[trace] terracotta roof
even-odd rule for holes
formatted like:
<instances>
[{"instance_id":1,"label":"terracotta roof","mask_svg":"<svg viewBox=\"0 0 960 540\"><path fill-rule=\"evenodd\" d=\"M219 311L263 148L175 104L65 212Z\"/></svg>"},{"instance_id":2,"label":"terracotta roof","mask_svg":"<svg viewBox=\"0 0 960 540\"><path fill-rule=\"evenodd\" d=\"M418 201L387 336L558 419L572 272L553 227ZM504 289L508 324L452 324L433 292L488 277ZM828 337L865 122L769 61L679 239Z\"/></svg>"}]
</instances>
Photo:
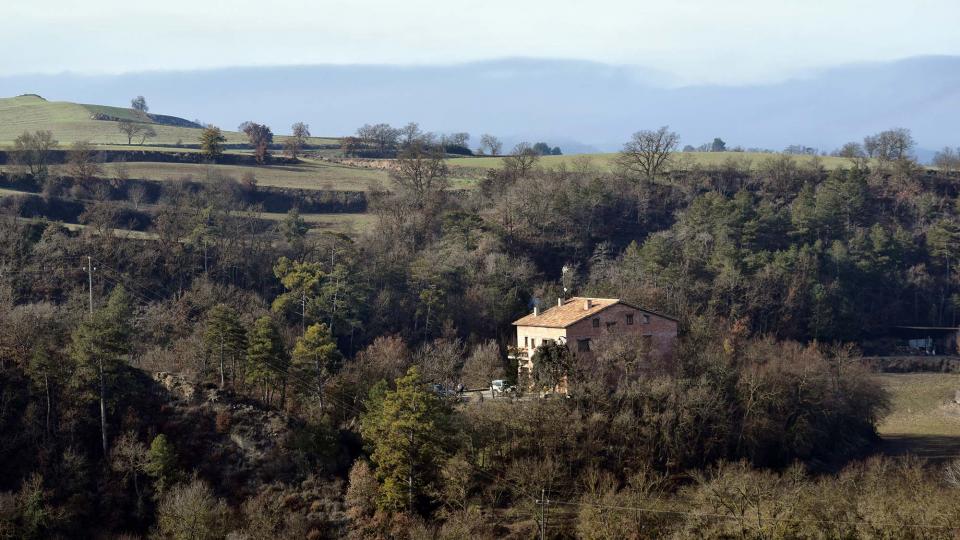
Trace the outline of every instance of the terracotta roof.
<instances>
[{"instance_id":1,"label":"terracotta roof","mask_svg":"<svg viewBox=\"0 0 960 540\"><path fill-rule=\"evenodd\" d=\"M588 298L574 297L566 300L562 306L555 306L544 311L538 315L530 314L514 322L512 325L557 328L564 328L595 314L611 306L622 302L618 299L589 298L592 304L591 309L584 309L584 303Z\"/></svg>"},{"instance_id":2,"label":"terracotta roof","mask_svg":"<svg viewBox=\"0 0 960 540\"><path fill-rule=\"evenodd\" d=\"M573 297L564 301L563 306L556 306L542 311L539 315L529 314L513 322L514 326L523 326L557 328L565 328L583 319L593 315L613 305L622 304L652 315L673 321L680 322L674 317L639 307L633 304L617 299L590 298L592 306L589 310L584 310L584 302L589 299L585 297Z\"/></svg>"}]
</instances>

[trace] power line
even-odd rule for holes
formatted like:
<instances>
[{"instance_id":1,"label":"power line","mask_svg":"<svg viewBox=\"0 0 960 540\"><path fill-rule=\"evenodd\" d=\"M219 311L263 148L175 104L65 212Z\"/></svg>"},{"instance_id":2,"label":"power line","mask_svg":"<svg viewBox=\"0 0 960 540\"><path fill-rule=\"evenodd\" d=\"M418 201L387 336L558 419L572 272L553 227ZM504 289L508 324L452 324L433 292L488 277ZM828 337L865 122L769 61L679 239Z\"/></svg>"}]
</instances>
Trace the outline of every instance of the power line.
<instances>
[{"instance_id":1,"label":"power line","mask_svg":"<svg viewBox=\"0 0 960 540\"><path fill-rule=\"evenodd\" d=\"M141 299L146 298L148 304L154 302L165 302L167 299L153 292L138 285L130 283L130 279L126 277L124 273L110 267L110 266L103 264L103 269L111 272L117 277L110 280L116 284L123 285L125 289L139 294Z\"/></svg>"}]
</instances>

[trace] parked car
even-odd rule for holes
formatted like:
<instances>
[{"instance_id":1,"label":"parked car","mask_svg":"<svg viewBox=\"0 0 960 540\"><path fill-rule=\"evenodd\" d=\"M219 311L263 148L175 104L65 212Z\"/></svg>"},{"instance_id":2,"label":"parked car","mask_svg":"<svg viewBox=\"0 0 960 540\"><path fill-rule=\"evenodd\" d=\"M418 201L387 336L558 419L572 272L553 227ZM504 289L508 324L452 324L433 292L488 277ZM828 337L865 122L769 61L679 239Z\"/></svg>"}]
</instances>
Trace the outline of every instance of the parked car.
<instances>
[{"instance_id":1,"label":"parked car","mask_svg":"<svg viewBox=\"0 0 960 540\"><path fill-rule=\"evenodd\" d=\"M508 384L505 380L499 379L491 381L490 387L491 391L492 397L496 397L499 395L508 394L516 392L516 387Z\"/></svg>"}]
</instances>

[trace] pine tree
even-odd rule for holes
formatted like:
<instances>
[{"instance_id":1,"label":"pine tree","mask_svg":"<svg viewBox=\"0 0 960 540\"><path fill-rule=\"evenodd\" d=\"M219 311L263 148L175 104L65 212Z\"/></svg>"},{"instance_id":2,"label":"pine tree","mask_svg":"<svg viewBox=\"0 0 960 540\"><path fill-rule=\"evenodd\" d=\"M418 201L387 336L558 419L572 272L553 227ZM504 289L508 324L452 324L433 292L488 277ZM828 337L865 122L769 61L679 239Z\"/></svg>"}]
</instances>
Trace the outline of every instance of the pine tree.
<instances>
[{"instance_id":1,"label":"pine tree","mask_svg":"<svg viewBox=\"0 0 960 540\"><path fill-rule=\"evenodd\" d=\"M237 312L225 304L218 304L211 309L207 316L207 327L204 336L204 342L207 354L216 356L219 361L220 388L225 388L225 358L233 359L234 370L233 377L235 379L237 361L246 348L246 332L241 323Z\"/></svg>"},{"instance_id":2,"label":"pine tree","mask_svg":"<svg viewBox=\"0 0 960 540\"><path fill-rule=\"evenodd\" d=\"M292 358L291 371L296 378L311 381L314 386L322 409L324 387L329 378L336 373L342 362L342 356L338 350L335 342L326 325L322 323L317 323L307 328L305 334L298 339L293 351Z\"/></svg>"},{"instance_id":3,"label":"pine tree","mask_svg":"<svg viewBox=\"0 0 960 540\"><path fill-rule=\"evenodd\" d=\"M326 275L320 263L294 261L282 256L274 267L274 274L281 282L287 292L283 293L276 297L272 304L272 312L280 314L286 314L296 312L304 329L308 320L318 321L322 316L317 303L322 287L322 282Z\"/></svg>"},{"instance_id":4,"label":"pine tree","mask_svg":"<svg viewBox=\"0 0 960 540\"><path fill-rule=\"evenodd\" d=\"M376 464L376 475L381 484L378 503L381 509L389 511L412 510L419 501L436 487L438 480L437 475L444 460L443 444L448 435L450 412L438 397L426 388L417 367L411 367L405 375L396 381L396 390L386 392L381 399L370 399L369 412L362 418L361 433L366 443L372 446L371 460Z\"/></svg>"},{"instance_id":5,"label":"pine tree","mask_svg":"<svg viewBox=\"0 0 960 540\"><path fill-rule=\"evenodd\" d=\"M280 229L286 241L297 255L298 258L302 256L304 252L306 234L309 230L309 226L301 216L298 208L294 207L287 214L285 218L280 225Z\"/></svg>"},{"instance_id":6,"label":"pine tree","mask_svg":"<svg viewBox=\"0 0 960 540\"><path fill-rule=\"evenodd\" d=\"M113 290L106 306L87 317L75 331L70 349L71 356L78 365L78 381L81 386L93 386L96 382L98 389L102 445L105 458L108 454L107 409L107 393L108 383L116 374L130 350L132 304L122 285Z\"/></svg>"},{"instance_id":7,"label":"pine tree","mask_svg":"<svg viewBox=\"0 0 960 540\"><path fill-rule=\"evenodd\" d=\"M145 471L154 481L158 495L162 494L176 482L178 477L176 450L164 434L159 434L152 440L147 456Z\"/></svg>"},{"instance_id":8,"label":"pine tree","mask_svg":"<svg viewBox=\"0 0 960 540\"><path fill-rule=\"evenodd\" d=\"M284 406L287 362L286 353L277 327L270 317L266 316L257 320L250 335L247 353L247 380L252 384L260 386L263 401L269 404L272 400L273 389L277 386L281 387L280 407Z\"/></svg>"},{"instance_id":9,"label":"pine tree","mask_svg":"<svg viewBox=\"0 0 960 540\"><path fill-rule=\"evenodd\" d=\"M359 326L361 317L359 310L365 299L364 290L349 267L340 262L329 262L327 270L320 262L301 262L281 257L274 268L274 273L287 291L278 296L271 305L274 313L291 315L296 314L295 320L300 320L303 326L316 322L325 322L333 335L347 335Z\"/></svg>"}]
</instances>

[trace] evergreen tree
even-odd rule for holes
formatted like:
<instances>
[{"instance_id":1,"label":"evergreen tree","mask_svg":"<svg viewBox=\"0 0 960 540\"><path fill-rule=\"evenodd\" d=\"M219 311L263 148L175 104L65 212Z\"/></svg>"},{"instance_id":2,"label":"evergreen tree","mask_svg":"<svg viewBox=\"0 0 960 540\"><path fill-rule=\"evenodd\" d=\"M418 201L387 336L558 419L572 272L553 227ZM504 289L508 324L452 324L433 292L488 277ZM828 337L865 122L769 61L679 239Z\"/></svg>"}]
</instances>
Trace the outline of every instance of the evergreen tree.
<instances>
[{"instance_id":1,"label":"evergreen tree","mask_svg":"<svg viewBox=\"0 0 960 540\"><path fill-rule=\"evenodd\" d=\"M567 377L572 374L574 366L574 357L566 344L551 341L539 346L532 357L533 369L532 373L533 381L537 386L551 390L564 383Z\"/></svg>"},{"instance_id":2,"label":"evergreen tree","mask_svg":"<svg viewBox=\"0 0 960 540\"><path fill-rule=\"evenodd\" d=\"M361 284L357 282L356 275L347 265L340 262L330 264L327 270L320 262L299 262L281 256L274 268L274 273L287 291L276 298L271 306L274 313L297 314L304 328L314 322L325 322L333 335L347 335L360 326L360 308L364 302L364 290Z\"/></svg>"},{"instance_id":3,"label":"evergreen tree","mask_svg":"<svg viewBox=\"0 0 960 540\"><path fill-rule=\"evenodd\" d=\"M236 379L236 368L239 359L246 347L246 333L235 310L223 304L218 304L209 311L207 317L207 327L204 336L204 344L208 355L215 354L219 361L220 388L225 388L225 359L229 358L233 360L234 372L232 378Z\"/></svg>"},{"instance_id":4,"label":"evergreen tree","mask_svg":"<svg viewBox=\"0 0 960 540\"><path fill-rule=\"evenodd\" d=\"M284 287L287 292L281 294L274 299L271 307L274 312L280 314L288 314L296 312L304 329L308 320L316 321L320 319L319 307L315 301L319 297L323 282L326 275L321 264L316 262L298 262L282 256L274 267L274 273Z\"/></svg>"},{"instance_id":5,"label":"evergreen tree","mask_svg":"<svg viewBox=\"0 0 960 540\"><path fill-rule=\"evenodd\" d=\"M164 434L159 434L153 439L147 454L147 461L144 468L146 473L154 480L156 489L158 495L162 494L176 482L178 474L176 452L174 447Z\"/></svg>"},{"instance_id":6,"label":"evergreen tree","mask_svg":"<svg viewBox=\"0 0 960 540\"><path fill-rule=\"evenodd\" d=\"M818 236L818 221L815 190L811 183L806 183L792 203L791 208L791 218L793 229L791 235L802 241L812 241Z\"/></svg>"},{"instance_id":7,"label":"evergreen tree","mask_svg":"<svg viewBox=\"0 0 960 540\"><path fill-rule=\"evenodd\" d=\"M106 306L85 318L75 332L70 349L71 356L78 365L77 382L81 387L97 386L99 403L101 435L104 457L108 457L107 408L107 390L110 382L115 378L124 358L130 352L130 337L132 330L130 324L132 309L131 302L123 287L119 285L112 293Z\"/></svg>"},{"instance_id":8,"label":"evergreen tree","mask_svg":"<svg viewBox=\"0 0 960 540\"><path fill-rule=\"evenodd\" d=\"M376 475L381 484L377 506L386 511L411 510L437 487L437 476L445 457L442 445L448 435L450 412L437 395L427 390L417 367L411 367L406 375L396 380L396 390L387 392L381 397L371 396L368 413L362 418L361 433L366 443L372 447L371 459L376 466Z\"/></svg>"},{"instance_id":9,"label":"evergreen tree","mask_svg":"<svg viewBox=\"0 0 960 540\"><path fill-rule=\"evenodd\" d=\"M247 382L260 387L261 397L267 404L271 403L274 389L279 386L281 391L280 406L284 406L285 398L286 375L287 363L286 353L278 330L273 320L266 315L257 320L249 337L249 343L247 351Z\"/></svg>"},{"instance_id":10,"label":"evergreen tree","mask_svg":"<svg viewBox=\"0 0 960 540\"><path fill-rule=\"evenodd\" d=\"M316 323L307 328L305 333L297 341L293 351L292 358L291 371L295 378L310 381L315 388L322 409L324 387L329 378L336 373L342 362L342 357L326 325L322 323Z\"/></svg>"},{"instance_id":11,"label":"evergreen tree","mask_svg":"<svg viewBox=\"0 0 960 540\"><path fill-rule=\"evenodd\" d=\"M335 330L340 335L348 335L354 330L361 327L359 307L363 305L364 298L362 286L356 280L355 276L345 264L336 263L328 274L321 288L319 301L322 308L323 316L332 334Z\"/></svg>"},{"instance_id":12,"label":"evergreen tree","mask_svg":"<svg viewBox=\"0 0 960 540\"><path fill-rule=\"evenodd\" d=\"M281 231L286 241L297 255L298 258L302 257L304 252L306 234L309 230L309 226L301 216L298 208L294 207L288 212L286 217L280 225Z\"/></svg>"}]
</instances>

